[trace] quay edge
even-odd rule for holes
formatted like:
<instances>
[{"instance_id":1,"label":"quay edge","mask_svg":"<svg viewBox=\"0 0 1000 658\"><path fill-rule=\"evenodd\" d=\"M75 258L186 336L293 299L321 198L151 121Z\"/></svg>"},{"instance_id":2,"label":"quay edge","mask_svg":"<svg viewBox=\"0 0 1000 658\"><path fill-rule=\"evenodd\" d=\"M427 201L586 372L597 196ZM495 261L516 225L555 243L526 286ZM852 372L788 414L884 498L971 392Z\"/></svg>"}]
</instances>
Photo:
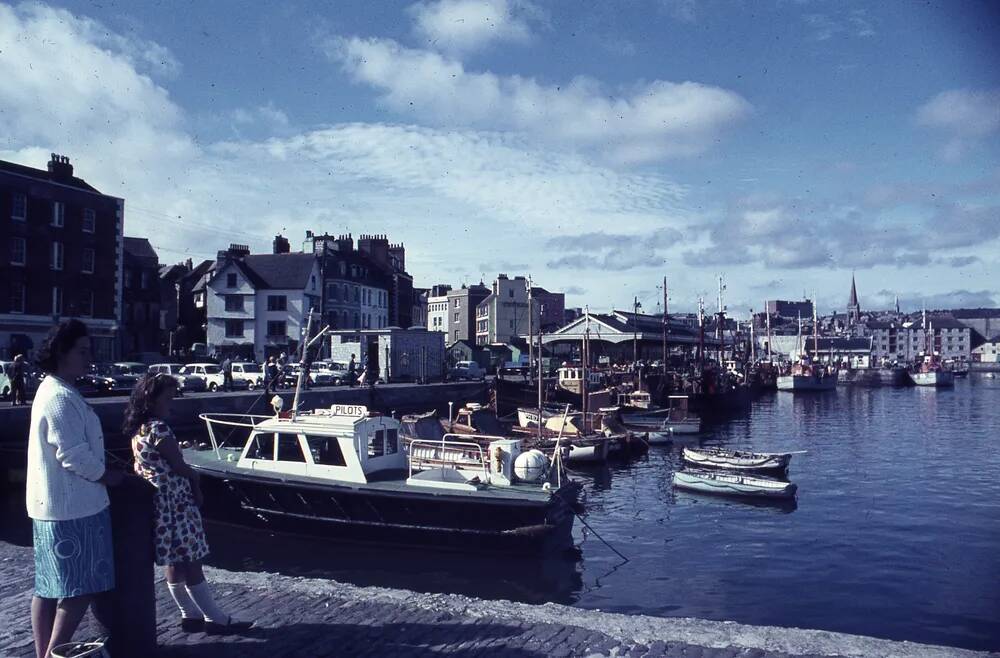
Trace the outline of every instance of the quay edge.
<instances>
[{"instance_id":1,"label":"quay edge","mask_svg":"<svg viewBox=\"0 0 1000 658\"><path fill-rule=\"evenodd\" d=\"M311 597L332 597L411 607L493 621L508 621L523 624L555 624L604 634L626 645L651 645L658 642L676 643L712 649L744 649L795 656L845 656L863 658L888 658L902 656L910 658L981 658L1000 654L818 630L741 624L736 622L621 614L579 608L553 603L539 605L499 600L486 600L455 594L428 594L398 589L369 586L363 587L327 580L285 576L262 572L240 573L206 567L209 582L234 584L267 591L284 590Z\"/></svg>"}]
</instances>

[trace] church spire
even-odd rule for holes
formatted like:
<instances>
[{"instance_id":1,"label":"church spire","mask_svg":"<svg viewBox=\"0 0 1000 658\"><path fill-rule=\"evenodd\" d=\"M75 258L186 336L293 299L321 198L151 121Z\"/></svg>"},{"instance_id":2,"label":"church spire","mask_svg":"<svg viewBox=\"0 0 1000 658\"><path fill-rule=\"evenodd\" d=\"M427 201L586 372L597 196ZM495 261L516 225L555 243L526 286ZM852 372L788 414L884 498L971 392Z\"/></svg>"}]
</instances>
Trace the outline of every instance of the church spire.
<instances>
[{"instance_id":1,"label":"church spire","mask_svg":"<svg viewBox=\"0 0 1000 658\"><path fill-rule=\"evenodd\" d=\"M860 307L857 295L855 277L853 271L852 272L851 289L847 309L848 325L854 325L860 321Z\"/></svg>"}]
</instances>

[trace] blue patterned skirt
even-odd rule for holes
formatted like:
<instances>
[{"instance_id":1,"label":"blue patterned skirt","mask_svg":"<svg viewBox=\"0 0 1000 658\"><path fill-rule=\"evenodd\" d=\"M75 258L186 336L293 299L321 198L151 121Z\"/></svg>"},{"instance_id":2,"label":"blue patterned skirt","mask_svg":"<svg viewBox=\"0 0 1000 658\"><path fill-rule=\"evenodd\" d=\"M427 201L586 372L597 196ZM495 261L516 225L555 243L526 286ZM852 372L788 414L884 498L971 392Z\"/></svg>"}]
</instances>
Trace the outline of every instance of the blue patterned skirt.
<instances>
[{"instance_id":1,"label":"blue patterned skirt","mask_svg":"<svg viewBox=\"0 0 1000 658\"><path fill-rule=\"evenodd\" d=\"M59 599L98 593L113 589L115 585L110 510L106 508L97 514L77 519L57 521L33 520L33 535L35 566L35 594L42 598Z\"/></svg>"}]
</instances>

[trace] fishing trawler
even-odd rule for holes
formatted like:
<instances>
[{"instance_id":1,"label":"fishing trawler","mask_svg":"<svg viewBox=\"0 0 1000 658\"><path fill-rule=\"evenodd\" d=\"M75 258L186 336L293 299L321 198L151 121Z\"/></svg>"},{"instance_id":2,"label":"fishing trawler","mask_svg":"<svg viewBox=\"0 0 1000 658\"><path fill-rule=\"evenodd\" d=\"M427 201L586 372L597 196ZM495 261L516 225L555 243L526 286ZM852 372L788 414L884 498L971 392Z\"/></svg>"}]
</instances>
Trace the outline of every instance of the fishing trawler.
<instances>
[{"instance_id":1,"label":"fishing trawler","mask_svg":"<svg viewBox=\"0 0 1000 658\"><path fill-rule=\"evenodd\" d=\"M837 383L837 375L827 372L824 367L803 362L792 366L789 373L777 377L776 383L778 391L822 391L835 390Z\"/></svg>"},{"instance_id":2,"label":"fishing trawler","mask_svg":"<svg viewBox=\"0 0 1000 658\"><path fill-rule=\"evenodd\" d=\"M464 437L447 433L441 440L400 442L400 421L375 413L360 405L337 405L308 412L282 413L278 404L276 416L245 416L230 414L202 414L211 442L211 449L185 449L184 458L201 477L208 517L295 533L327 535L342 539L437 546L443 548L530 552L571 549L574 508L581 486L550 466L548 458L536 451L523 452L518 440L498 438ZM218 439L222 433L242 435L235 443Z\"/></svg>"},{"instance_id":3,"label":"fishing trawler","mask_svg":"<svg viewBox=\"0 0 1000 658\"><path fill-rule=\"evenodd\" d=\"M949 387L954 385L955 373L950 370L944 369L933 355L926 355L923 360L910 375L913 381L917 386L938 387Z\"/></svg>"}]
</instances>

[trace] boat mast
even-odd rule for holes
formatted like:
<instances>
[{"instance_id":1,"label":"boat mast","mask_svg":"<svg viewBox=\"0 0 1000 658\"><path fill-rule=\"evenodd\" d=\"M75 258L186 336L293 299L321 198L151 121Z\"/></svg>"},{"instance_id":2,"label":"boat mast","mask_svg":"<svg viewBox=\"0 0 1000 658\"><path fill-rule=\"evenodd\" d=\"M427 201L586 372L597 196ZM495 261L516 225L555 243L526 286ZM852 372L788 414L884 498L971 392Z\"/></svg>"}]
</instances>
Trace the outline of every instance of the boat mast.
<instances>
[{"instance_id":1,"label":"boat mast","mask_svg":"<svg viewBox=\"0 0 1000 658\"><path fill-rule=\"evenodd\" d=\"M528 343L529 353L528 378L530 383L533 373L533 321L532 288L532 281L530 273L526 281L527 295L528 319Z\"/></svg>"},{"instance_id":2,"label":"boat mast","mask_svg":"<svg viewBox=\"0 0 1000 658\"><path fill-rule=\"evenodd\" d=\"M796 348L800 361L802 361L802 336L801 315L801 311L797 311L797 339Z\"/></svg>"},{"instance_id":3,"label":"boat mast","mask_svg":"<svg viewBox=\"0 0 1000 658\"><path fill-rule=\"evenodd\" d=\"M588 388L587 384L588 374L589 348L590 321L589 314L589 305L585 309L585 329L582 343L581 366L582 375L581 382L581 408L583 415L583 427L585 432L588 406Z\"/></svg>"},{"instance_id":4,"label":"boat mast","mask_svg":"<svg viewBox=\"0 0 1000 658\"><path fill-rule=\"evenodd\" d=\"M767 332L767 354L768 360L770 363L772 358L771 349L771 331L770 314L767 309L767 305L765 301L766 328Z\"/></svg>"},{"instance_id":5,"label":"boat mast","mask_svg":"<svg viewBox=\"0 0 1000 658\"><path fill-rule=\"evenodd\" d=\"M542 355L542 333L539 329L538 336L538 354L537 377L537 403L538 419L537 438L540 443L542 439L542 417L543 395ZM540 307L540 316L543 311L544 306ZM528 369L531 370L530 364Z\"/></svg>"},{"instance_id":6,"label":"boat mast","mask_svg":"<svg viewBox=\"0 0 1000 658\"><path fill-rule=\"evenodd\" d=\"M755 332L754 333L755 325L755 318L752 309L750 309L750 328L749 326L750 334L750 342L751 362L756 362L756 355Z\"/></svg>"},{"instance_id":7,"label":"boat mast","mask_svg":"<svg viewBox=\"0 0 1000 658\"><path fill-rule=\"evenodd\" d=\"M662 371L664 376L666 376L668 355L668 349L667 336L669 329L669 316L667 279L664 275L663 280L663 360Z\"/></svg>"},{"instance_id":8,"label":"boat mast","mask_svg":"<svg viewBox=\"0 0 1000 658\"><path fill-rule=\"evenodd\" d=\"M306 356L308 347L311 337L311 329L313 314L311 307L308 315L305 334L301 342L300 356L299 361L300 364L292 407L292 416L293 421L297 415L299 404L300 394L306 369Z\"/></svg>"},{"instance_id":9,"label":"boat mast","mask_svg":"<svg viewBox=\"0 0 1000 658\"><path fill-rule=\"evenodd\" d=\"M698 315L699 327L698 358L699 365L702 370L704 369L704 335L705 331L704 322L704 298L699 296L699 311Z\"/></svg>"},{"instance_id":10,"label":"boat mast","mask_svg":"<svg viewBox=\"0 0 1000 658\"><path fill-rule=\"evenodd\" d=\"M722 294L725 288L722 275L719 276L718 297L718 306L716 330L716 337L719 342L718 347L719 355L718 357L720 368L724 359L724 310Z\"/></svg>"},{"instance_id":11,"label":"boat mast","mask_svg":"<svg viewBox=\"0 0 1000 658\"><path fill-rule=\"evenodd\" d=\"M813 350L814 356L817 360L819 359L818 344L818 324L816 302L816 296L814 292L813 307L814 348Z\"/></svg>"}]
</instances>

